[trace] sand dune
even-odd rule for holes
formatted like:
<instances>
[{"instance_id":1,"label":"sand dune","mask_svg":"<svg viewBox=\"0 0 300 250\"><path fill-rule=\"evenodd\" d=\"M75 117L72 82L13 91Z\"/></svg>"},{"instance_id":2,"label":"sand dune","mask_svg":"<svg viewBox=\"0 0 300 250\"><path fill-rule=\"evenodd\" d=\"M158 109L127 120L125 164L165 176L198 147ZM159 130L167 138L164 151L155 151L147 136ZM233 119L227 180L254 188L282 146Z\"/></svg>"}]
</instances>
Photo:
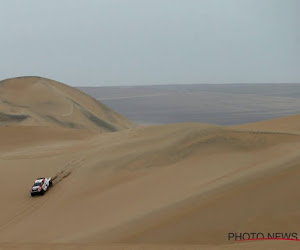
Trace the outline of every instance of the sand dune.
<instances>
[{"instance_id":1,"label":"sand dune","mask_svg":"<svg viewBox=\"0 0 300 250\"><path fill-rule=\"evenodd\" d=\"M227 233L232 232L295 232L299 234L300 204L298 197L300 166L300 137L297 125L298 116L235 127L228 127L194 123L186 123L167 125L141 127L133 127L112 133L99 133L93 126L90 130L63 128L59 126L24 126L0 127L0 134L2 141L0 145L0 249L30 249L42 246L46 249L256 249L276 249L299 248L299 242L232 242L227 240ZM44 196L31 198L29 192L31 183L39 176L50 176L55 177L53 188Z\"/></svg>"},{"instance_id":2,"label":"sand dune","mask_svg":"<svg viewBox=\"0 0 300 250\"><path fill-rule=\"evenodd\" d=\"M10 149L9 154L2 148L0 156L1 183L4 187L9 186L17 172L18 180L8 193L6 189L0 191L1 199L5 204L1 206L0 223L1 227L0 242L28 243L41 242L60 244L92 244L90 247L114 243L139 245L148 244L193 245L214 247L227 245L227 233L233 231L297 231L299 222L299 201L293 197L298 196L299 152L300 140L297 134L243 132L216 126L193 124L178 124L174 125L143 127L84 138L68 138L52 147L52 141L45 140L43 145L27 143L20 149ZM33 199L29 196L28 188L33 179L40 175L58 175L60 180L47 195ZM35 230L41 225L49 225L43 230Z\"/></svg>"},{"instance_id":3,"label":"sand dune","mask_svg":"<svg viewBox=\"0 0 300 250\"><path fill-rule=\"evenodd\" d=\"M294 115L275 119L267 120L259 122L240 125L235 127L238 128L257 131L263 131L284 132L300 133L300 115L298 114L299 115Z\"/></svg>"},{"instance_id":4,"label":"sand dune","mask_svg":"<svg viewBox=\"0 0 300 250\"><path fill-rule=\"evenodd\" d=\"M133 126L129 120L113 111L89 96L76 89L52 80L39 77L21 77L0 81L0 125L37 125L56 126L72 128L81 128L105 131L116 131Z\"/></svg>"}]
</instances>

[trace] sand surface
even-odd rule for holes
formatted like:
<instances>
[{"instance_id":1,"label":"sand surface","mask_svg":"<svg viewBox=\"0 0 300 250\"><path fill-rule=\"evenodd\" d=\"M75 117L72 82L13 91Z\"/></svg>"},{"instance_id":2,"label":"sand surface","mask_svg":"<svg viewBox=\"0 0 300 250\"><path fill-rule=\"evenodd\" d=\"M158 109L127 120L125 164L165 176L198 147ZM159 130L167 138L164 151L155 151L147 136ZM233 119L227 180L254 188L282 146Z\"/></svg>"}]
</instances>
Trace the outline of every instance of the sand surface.
<instances>
[{"instance_id":1,"label":"sand surface","mask_svg":"<svg viewBox=\"0 0 300 250\"><path fill-rule=\"evenodd\" d=\"M296 232L300 235L299 225L300 221L299 183L300 169L300 134L299 115L265 122L234 127L228 127L194 123L133 127L112 133L93 130L65 128L58 126L26 126L16 124L8 127L0 127L1 142L0 147L0 249L214 249L299 249L300 242L277 241L245 242L227 241L228 232ZM54 176L54 185L44 196L31 198L29 191L35 178L42 176Z\"/></svg>"},{"instance_id":2,"label":"sand surface","mask_svg":"<svg viewBox=\"0 0 300 250\"><path fill-rule=\"evenodd\" d=\"M93 244L89 247L113 243L133 245L137 247L150 244L159 245L185 245L189 249L196 246L209 246L213 247L233 245L227 241L227 233L239 231L278 231L298 232L300 219L299 213L298 188L300 170L299 165L300 156L299 151L300 141L298 133L241 131L228 128L197 124L178 124L174 125L142 127L112 133L101 134L71 129L65 130L40 127L28 132L16 140L12 140L24 127L0 127L0 134L5 133L4 139L9 143L2 143L0 154L1 211L0 216L0 243L24 243L29 244L47 242L59 247L63 244ZM30 197L29 193L30 185L37 176L56 176L54 187L43 197ZM28 133L32 136L32 140L26 142Z\"/></svg>"}]
</instances>

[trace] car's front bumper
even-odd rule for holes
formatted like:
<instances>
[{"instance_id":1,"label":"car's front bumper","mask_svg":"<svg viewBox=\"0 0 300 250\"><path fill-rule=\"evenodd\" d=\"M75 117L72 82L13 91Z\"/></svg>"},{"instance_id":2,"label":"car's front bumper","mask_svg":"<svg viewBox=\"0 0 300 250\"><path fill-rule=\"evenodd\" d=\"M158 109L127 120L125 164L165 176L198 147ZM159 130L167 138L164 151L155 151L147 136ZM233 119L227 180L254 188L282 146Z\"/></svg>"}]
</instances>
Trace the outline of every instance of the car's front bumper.
<instances>
[{"instance_id":1,"label":"car's front bumper","mask_svg":"<svg viewBox=\"0 0 300 250\"><path fill-rule=\"evenodd\" d=\"M31 191L31 196L38 195L42 192L40 191Z\"/></svg>"}]
</instances>

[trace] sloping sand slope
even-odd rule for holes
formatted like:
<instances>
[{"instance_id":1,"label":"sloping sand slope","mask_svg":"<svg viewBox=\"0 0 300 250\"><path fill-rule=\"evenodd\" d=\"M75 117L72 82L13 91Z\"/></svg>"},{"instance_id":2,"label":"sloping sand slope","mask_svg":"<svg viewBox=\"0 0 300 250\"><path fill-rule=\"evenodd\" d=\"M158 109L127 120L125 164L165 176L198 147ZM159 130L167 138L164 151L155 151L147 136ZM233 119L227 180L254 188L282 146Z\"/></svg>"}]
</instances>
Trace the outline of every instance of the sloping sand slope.
<instances>
[{"instance_id":1,"label":"sloping sand slope","mask_svg":"<svg viewBox=\"0 0 300 250\"><path fill-rule=\"evenodd\" d=\"M260 132L238 128L233 128L201 124L179 124L133 128L113 133L91 134L77 129L78 133L64 131L68 136L62 139L59 135L60 127L48 132L41 142L37 139L24 144L22 140L8 143L1 142L0 153L0 201L0 248L35 248L39 242L47 249L81 248L102 249L231 249L268 249L299 248L299 242L260 242L240 243L228 242L227 237L228 232L296 232L300 234L299 226L300 220L299 184L300 166L300 136L294 130L295 120L289 118L289 127L286 123L286 129L290 132L269 132L267 126ZM30 198L29 191L32 180L41 175L55 177L55 185L45 196ZM7 141L18 132L21 127L6 128L0 126L0 135L5 133ZM39 137L36 131L31 131L33 137ZM271 125L272 131L276 126L276 120Z\"/></svg>"},{"instance_id":2,"label":"sloping sand slope","mask_svg":"<svg viewBox=\"0 0 300 250\"><path fill-rule=\"evenodd\" d=\"M16 125L55 126L71 128L81 128L102 131L116 131L133 126L129 120L113 111L89 96L76 89L52 80L39 77L20 77L18 78L8 79L0 82L0 125Z\"/></svg>"},{"instance_id":3,"label":"sloping sand slope","mask_svg":"<svg viewBox=\"0 0 300 250\"><path fill-rule=\"evenodd\" d=\"M275 119L267 120L254 123L245 124L237 126L234 126L234 128L238 128L243 129L257 131L266 131L281 132L285 132L300 133L300 115L298 114L299 115L294 115Z\"/></svg>"}]
</instances>

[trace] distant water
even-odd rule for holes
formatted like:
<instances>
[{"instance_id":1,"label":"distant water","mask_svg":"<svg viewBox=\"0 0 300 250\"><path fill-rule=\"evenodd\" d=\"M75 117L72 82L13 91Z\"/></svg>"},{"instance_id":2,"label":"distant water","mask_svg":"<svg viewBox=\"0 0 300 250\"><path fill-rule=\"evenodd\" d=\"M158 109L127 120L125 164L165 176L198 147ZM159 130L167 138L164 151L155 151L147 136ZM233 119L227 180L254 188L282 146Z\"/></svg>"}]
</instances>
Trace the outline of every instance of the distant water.
<instances>
[{"instance_id":1,"label":"distant water","mask_svg":"<svg viewBox=\"0 0 300 250\"><path fill-rule=\"evenodd\" d=\"M193 85L164 85L121 87L84 87L80 89L89 94L116 111L139 123L149 124L158 123L197 122L225 125L235 125L280 117L300 113L300 84L198 84Z\"/></svg>"}]
</instances>

